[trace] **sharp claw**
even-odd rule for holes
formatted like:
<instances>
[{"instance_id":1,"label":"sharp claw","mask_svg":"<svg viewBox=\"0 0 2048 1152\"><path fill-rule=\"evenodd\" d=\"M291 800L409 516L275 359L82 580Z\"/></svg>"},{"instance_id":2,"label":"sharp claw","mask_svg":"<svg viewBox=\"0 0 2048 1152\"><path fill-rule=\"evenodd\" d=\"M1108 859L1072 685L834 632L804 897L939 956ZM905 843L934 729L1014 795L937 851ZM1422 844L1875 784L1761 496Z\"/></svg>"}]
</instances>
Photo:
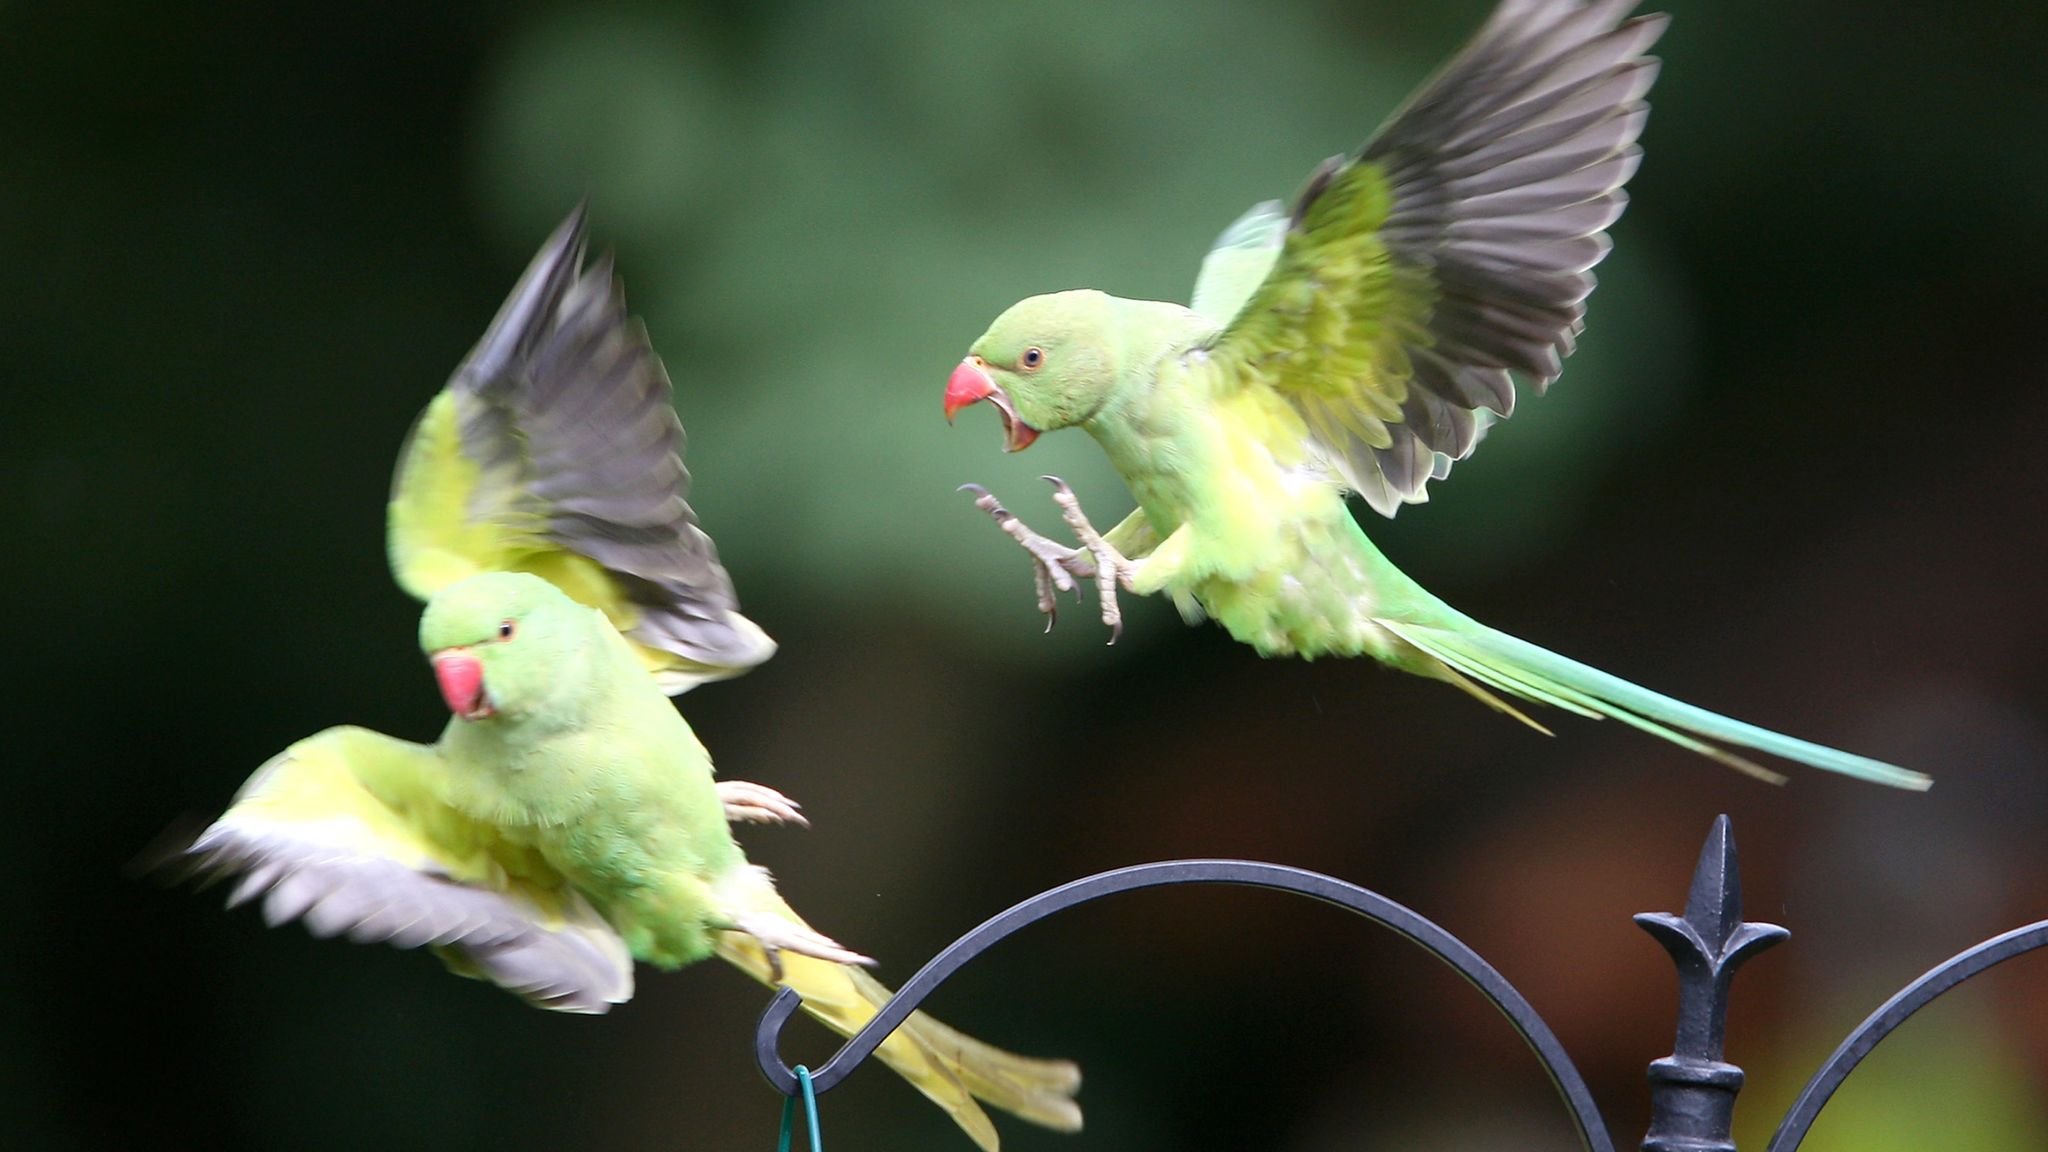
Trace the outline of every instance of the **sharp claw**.
<instances>
[{"instance_id":1,"label":"sharp claw","mask_svg":"<svg viewBox=\"0 0 2048 1152\"><path fill-rule=\"evenodd\" d=\"M1106 643L1109 646L1114 646L1120 637L1122 628L1120 620L1111 625L1110 636Z\"/></svg>"},{"instance_id":2,"label":"sharp claw","mask_svg":"<svg viewBox=\"0 0 2048 1152\"><path fill-rule=\"evenodd\" d=\"M1042 614L1048 616L1045 630L1048 634L1056 621L1057 607L1055 595L1055 586L1052 581L1050 570L1043 562L1033 557L1034 580L1038 598L1037 605Z\"/></svg>"},{"instance_id":3,"label":"sharp claw","mask_svg":"<svg viewBox=\"0 0 2048 1152\"><path fill-rule=\"evenodd\" d=\"M775 789L748 781L720 781L716 787L728 821L764 824L791 824L808 829L809 823L800 810L800 805Z\"/></svg>"},{"instance_id":4,"label":"sharp claw","mask_svg":"<svg viewBox=\"0 0 2048 1152\"><path fill-rule=\"evenodd\" d=\"M974 501L976 507L990 515L1004 530L1022 543L1023 539L1015 536L1012 525L1017 519L994 495L976 484L962 487L972 487L976 493Z\"/></svg>"},{"instance_id":5,"label":"sharp claw","mask_svg":"<svg viewBox=\"0 0 2048 1152\"><path fill-rule=\"evenodd\" d=\"M968 492L972 492L976 494L977 498L988 496L989 492L985 487L972 482L963 484L957 487L955 491Z\"/></svg>"},{"instance_id":6,"label":"sharp claw","mask_svg":"<svg viewBox=\"0 0 2048 1152\"><path fill-rule=\"evenodd\" d=\"M1070 493L1071 489L1064 480L1059 477L1052 475L1044 475L1040 478L1049 483L1054 487L1056 491L1063 493Z\"/></svg>"}]
</instances>

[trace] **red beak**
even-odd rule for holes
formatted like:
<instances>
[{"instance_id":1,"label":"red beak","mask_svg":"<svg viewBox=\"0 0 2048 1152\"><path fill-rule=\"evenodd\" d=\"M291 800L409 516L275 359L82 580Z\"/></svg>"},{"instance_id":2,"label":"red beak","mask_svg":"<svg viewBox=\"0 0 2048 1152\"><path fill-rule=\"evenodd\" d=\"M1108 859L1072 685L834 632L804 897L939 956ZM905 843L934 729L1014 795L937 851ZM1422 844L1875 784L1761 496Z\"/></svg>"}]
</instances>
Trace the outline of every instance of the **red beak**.
<instances>
[{"instance_id":1,"label":"red beak","mask_svg":"<svg viewBox=\"0 0 2048 1152\"><path fill-rule=\"evenodd\" d=\"M492 715L494 711L487 700L483 683L483 670L480 662L465 649L455 648L436 653L430 659L444 701L452 713L466 720L478 720Z\"/></svg>"},{"instance_id":2,"label":"red beak","mask_svg":"<svg viewBox=\"0 0 2048 1152\"><path fill-rule=\"evenodd\" d=\"M1039 435L1039 430L1017 418L1012 402L987 372L985 363L980 356L969 356L958 365L950 376L945 392L944 410L950 424L960 409L986 398L999 410L1006 436L1005 451L1014 452L1027 448Z\"/></svg>"},{"instance_id":3,"label":"red beak","mask_svg":"<svg viewBox=\"0 0 2048 1152\"><path fill-rule=\"evenodd\" d=\"M979 356L970 356L963 360L951 374L945 391L944 408L946 418L951 424L959 409L991 396L998 389L986 371L984 362Z\"/></svg>"}]
</instances>

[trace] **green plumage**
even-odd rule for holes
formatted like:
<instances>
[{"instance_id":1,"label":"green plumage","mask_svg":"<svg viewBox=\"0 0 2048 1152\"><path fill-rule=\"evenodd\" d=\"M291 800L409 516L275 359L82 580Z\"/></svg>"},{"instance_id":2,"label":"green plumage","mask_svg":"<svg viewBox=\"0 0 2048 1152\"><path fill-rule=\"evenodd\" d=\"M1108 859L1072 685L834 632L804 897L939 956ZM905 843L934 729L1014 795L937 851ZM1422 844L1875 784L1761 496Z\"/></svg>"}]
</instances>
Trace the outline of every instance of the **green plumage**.
<instances>
[{"instance_id":1,"label":"green plumage","mask_svg":"<svg viewBox=\"0 0 2048 1152\"><path fill-rule=\"evenodd\" d=\"M716 955L761 982L797 990L806 1011L845 1035L861 1028L892 995L859 967L871 962L809 927L741 851L728 822L804 823L795 803L761 784L714 780L710 757L665 694L741 673L773 654L775 644L739 611L731 582L686 501L681 432L667 377L604 260L585 270L580 208L549 238L478 345L406 439L389 504L389 556L399 585L427 602L418 634L453 718L432 745L342 726L299 741L256 771L228 809L181 854L201 871L232 880L231 905L258 900L271 924L300 919L314 934L433 950L455 973L489 981L544 1009L599 1014L633 996L635 959L671 969ZM879 1047L880 1058L947 1112L982 1149L995 1152L1000 1140L981 1102L1060 1131L1079 1129L1078 1072L1069 1061L1028 1059L985 1045L917 1012Z\"/></svg>"},{"instance_id":2,"label":"green plumage","mask_svg":"<svg viewBox=\"0 0 2048 1152\"><path fill-rule=\"evenodd\" d=\"M453 586L430 602L421 622L421 647L430 652L466 646L481 660L496 714L488 723L452 718L437 744L451 806L536 853L590 900L639 960L670 968L707 958L715 950L710 931L737 922L715 893L745 864L715 790L710 756L628 646L598 611L577 605L542 579L518 573L492 573ZM498 642L496 632L506 619L518 622L515 638Z\"/></svg>"},{"instance_id":3,"label":"green plumage","mask_svg":"<svg viewBox=\"0 0 2048 1152\"><path fill-rule=\"evenodd\" d=\"M300 918L318 935L434 949L454 972L499 984L539 1007L596 1014L632 997L634 959L672 969L717 955L763 982L795 988L812 1014L846 1035L862 1026L891 993L856 967L869 961L813 930L781 899L767 873L749 863L733 837L709 756L632 647L600 610L578 604L548 582L528 573L482 573L436 592L421 620L420 638L458 712L433 745L418 745L361 729L339 727L300 742L258 771L230 808L187 849L202 869L237 879L230 903L261 898L271 923ZM1063 1131L1079 1128L1078 1073L1069 1062L1026 1059L981 1043L917 1013L879 1049L882 1059L947 1111L980 1146L994 1152L999 1138L976 1098Z\"/></svg>"},{"instance_id":4,"label":"green plumage","mask_svg":"<svg viewBox=\"0 0 2048 1152\"><path fill-rule=\"evenodd\" d=\"M1067 551L1022 528L989 496L983 504L1025 539L1040 567L1041 607L1050 609L1048 586L1092 578L1104 582L1104 620L1115 624L1114 587L1169 594L1191 619L1205 614L1266 656L1368 655L1405 671L1444 680L1537 727L1516 702L1616 719L1768 780L1778 776L1721 746L1732 744L1896 787L1927 788L1926 776L1757 728L1657 694L1476 623L1424 590L1382 557L1345 506L1348 490L1385 515L1426 497L1426 485L1471 451L1490 421L1513 412L1515 373L1541 391L1573 348L1609 226L1622 210L1656 61L1641 54L1663 29L1661 17L1623 20L1633 0L1508 0L1467 47L1361 150L1318 167L1289 215L1262 204L1229 227L1205 261L1191 308L1076 290L1028 299L1006 311L977 342L948 389L948 409L986 397L1001 409L1014 448L1053 428L1082 427L1100 443L1138 502L1138 512L1096 541L1077 505L1067 508L1084 548Z\"/></svg>"}]
</instances>

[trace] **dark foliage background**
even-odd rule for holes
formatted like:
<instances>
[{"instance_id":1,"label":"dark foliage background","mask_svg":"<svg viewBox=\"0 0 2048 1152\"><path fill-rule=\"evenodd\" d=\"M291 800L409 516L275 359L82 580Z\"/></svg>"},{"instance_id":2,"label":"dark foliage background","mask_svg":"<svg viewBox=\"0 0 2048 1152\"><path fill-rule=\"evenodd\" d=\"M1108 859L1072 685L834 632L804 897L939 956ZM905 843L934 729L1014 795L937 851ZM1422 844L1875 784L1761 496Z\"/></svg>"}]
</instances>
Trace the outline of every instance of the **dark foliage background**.
<instances>
[{"instance_id":1,"label":"dark foliage background","mask_svg":"<svg viewBox=\"0 0 2048 1152\"><path fill-rule=\"evenodd\" d=\"M1581 350L1552 396L1530 404L1428 504L1375 531L1396 561L1475 616L1699 703L1934 772L1924 798L1806 774L1777 791L1620 729L1562 719L1546 741L1446 690L1351 663L1268 663L1148 602L1113 650L1081 611L1040 638L1025 566L952 486L976 478L1049 526L1039 472L1064 473L1106 523L1128 505L1091 444L1073 434L1004 458L990 413L939 422L943 376L996 310L1026 293L1075 286L1182 299L1208 238L1253 199L1287 194L1318 158L1353 144L1483 17L1481 0L972 6L902 0L843 6L768 0L751 4L0 4L0 498L9 512L6 804L0 806L0 1143L20 1148L717 1148L766 1146L778 1106L749 1063L760 990L722 969L644 975L639 999L603 1020L539 1014L414 955L322 942L123 875L123 864L179 813L212 814L253 767L294 738L343 721L426 739L443 719L382 556L383 492L398 441L553 223L583 194L677 382L701 513L781 656L757 673L682 700L724 769L801 797L817 828L746 836L798 906L901 978L948 939L1016 898L1092 870L1154 858L1228 853L1326 869L1407 902L1465 937L1530 995L1586 1070L1625 1143L1646 1121L1642 1066L1670 1048L1670 966L1627 915L1673 907L1713 814L1733 813L1755 915L1795 931L1738 986L1729 1053L1752 1073L1741 1116L1754 1142L1825 1050L1882 997L1943 955L2048 911L2048 642L2043 304L2048 295L2043 7L2010 0L1918 6L1677 0L1642 169ZM1545 1078L1466 987L1393 939L1318 907L1250 893L1174 892L1117 900L1033 931L972 968L935 1006L978 1035L1084 1062L1091 1131L1071 1141L1006 1125L1012 1148L1570 1148ZM1902 1033L1838 1099L1809 1149L2048 1149L2048 962L1986 980ZM837 1147L967 1148L935 1110L873 1071L826 1099Z\"/></svg>"}]
</instances>

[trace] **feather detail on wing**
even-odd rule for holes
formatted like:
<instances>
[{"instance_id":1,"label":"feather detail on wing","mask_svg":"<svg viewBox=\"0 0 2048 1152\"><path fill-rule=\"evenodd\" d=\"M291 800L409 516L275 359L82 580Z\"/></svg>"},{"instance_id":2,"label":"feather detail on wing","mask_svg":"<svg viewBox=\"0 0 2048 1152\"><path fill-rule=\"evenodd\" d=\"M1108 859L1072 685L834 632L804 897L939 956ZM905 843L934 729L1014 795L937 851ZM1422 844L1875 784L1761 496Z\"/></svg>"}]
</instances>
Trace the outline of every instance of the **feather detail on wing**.
<instances>
[{"instance_id":1,"label":"feather detail on wing","mask_svg":"<svg viewBox=\"0 0 2048 1152\"><path fill-rule=\"evenodd\" d=\"M672 386L639 321L629 317L608 256L584 270L584 216L581 207L548 240L471 354L419 419L402 450L389 505L389 552L395 578L406 591L424 600L446 585L483 571L521 570L545 577L576 599L604 611L631 641L669 694L746 671L771 656L775 643L739 611L732 583L688 503L683 430L672 405Z\"/></svg>"},{"instance_id":2,"label":"feather detail on wing","mask_svg":"<svg viewBox=\"0 0 2048 1152\"><path fill-rule=\"evenodd\" d=\"M298 919L317 937L344 935L358 943L386 942L401 948L432 947L454 971L500 985L540 1008L598 1014L633 996L633 962L623 941L581 895L534 854L449 806L434 790L443 770L435 749L344 726L300 741L253 774L228 811L195 838L183 855L200 873L233 880L230 907L260 898L269 924Z\"/></svg>"},{"instance_id":3,"label":"feather detail on wing","mask_svg":"<svg viewBox=\"0 0 2048 1152\"><path fill-rule=\"evenodd\" d=\"M1637 0L1504 0L1466 48L1409 100L1358 154L1334 157L1315 170L1299 199L1273 269L1203 353L1211 370L1244 385L1275 388L1292 399L1332 466L1377 510L1391 517L1402 503L1426 500L1425 485L1471 451L1489 418L1513 413L1515 372L1541 393L1573 349L1597 265L1610 246L1605 231L1623 211L1657 62L1644 54L1667 23L1662 16L1622 19Z\"/></svg>"}]
</instances>

